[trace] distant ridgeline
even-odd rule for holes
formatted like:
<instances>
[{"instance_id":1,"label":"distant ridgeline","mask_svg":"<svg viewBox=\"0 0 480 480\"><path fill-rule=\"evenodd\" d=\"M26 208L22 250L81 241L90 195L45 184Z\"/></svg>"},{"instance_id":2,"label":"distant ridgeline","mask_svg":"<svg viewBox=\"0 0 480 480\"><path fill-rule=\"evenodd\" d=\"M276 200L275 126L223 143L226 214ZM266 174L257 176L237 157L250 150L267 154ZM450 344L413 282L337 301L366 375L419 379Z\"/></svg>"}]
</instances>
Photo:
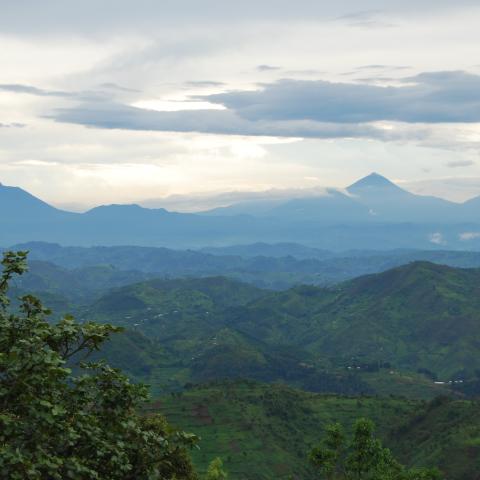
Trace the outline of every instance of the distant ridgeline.
<instances>
[{"instance_id":1,"label":"distant ridgeline","mask_svg":"<svg viewBox=\"0 0 480 480\"><path fill-rule=\"evenodd\" d=\"M378 174L371 174L342 191L329 189L322 195L291 199L283 202L250 201L197 214L168 212L164 209L149 209L134 205L117 205L101 206L84 213L67 212L54 208L19 188L0 185L0 243L4 245L37 240L77 245L135 245L185 248L258 242L276 243L280 241L304 243L315 247L336 250L358 249L429 248L480 249L480 196L461 204L433 197L415 195L404 190Z\"/></svg>"},{"instance_id":2,"label":"distant ridgeline","mask_svg":"<svg viewBox=\"0 0 480 480\"><path fill-rule=\"evenodd\" d=\"M377 273L418 260L464 268L480 267L480 252L469 251L425 250L362 251L358 250L335 252L313 248L291 243L236 245L238 246L204 248L200 251L147 247L122 246L112 247L62 247L56 243L31 242L12 246L12 250L29 250L30 273L16 281L27 290L55 292L72 300L86 301L109 289L152 278L163 278L225 276L249 283L261 288L280 290L301 284L325 286L367 274Z\"/></svg>"}]
</instances>

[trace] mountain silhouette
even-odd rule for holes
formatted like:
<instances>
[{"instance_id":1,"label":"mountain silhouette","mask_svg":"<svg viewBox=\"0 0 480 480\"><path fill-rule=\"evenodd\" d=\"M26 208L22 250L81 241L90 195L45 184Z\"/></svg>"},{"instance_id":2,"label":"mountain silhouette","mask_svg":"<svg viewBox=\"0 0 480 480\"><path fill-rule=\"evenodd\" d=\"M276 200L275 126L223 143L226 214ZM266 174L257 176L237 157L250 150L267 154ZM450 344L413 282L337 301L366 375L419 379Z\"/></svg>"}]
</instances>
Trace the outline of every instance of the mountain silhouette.
<instances>
[{"instance_id":1,"label":"mountain silhouette","mask_svg":"<svg viewBox=\"0 0 480 480\"><path fill-rule=\"evenodd\" d=\"M214 211L197 214L171 212L161 208L151 209L135 205L102 205L81 214L57 209L20 188L0 185L0 244L5 246L32 241L55 242L66 245L135 245L183 248L233 245L237 244L293 242L330 250L416 248L438 248L443 247L469 249L480 248L480 196L462 204L430 196L416 195L405 190L381 175L373 173L348 186L345 190L327 189L320 195L284 200L248 202L237 204Z\"/></svg>"}]
</instances>

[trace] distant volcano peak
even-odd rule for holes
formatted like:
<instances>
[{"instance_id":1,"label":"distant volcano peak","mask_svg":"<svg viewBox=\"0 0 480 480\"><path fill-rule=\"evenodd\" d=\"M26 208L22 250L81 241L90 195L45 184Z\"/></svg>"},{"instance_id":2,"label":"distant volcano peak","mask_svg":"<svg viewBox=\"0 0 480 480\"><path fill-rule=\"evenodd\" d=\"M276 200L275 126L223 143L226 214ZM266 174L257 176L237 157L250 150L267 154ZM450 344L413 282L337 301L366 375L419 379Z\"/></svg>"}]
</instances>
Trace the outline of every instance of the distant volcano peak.
<instances>
[{"instance_id":1,"label":"distant volcano peak","mask_svg":"<svg viewBox=\"0 0 480 480\"><path fill-rule=\"evenodd\" d=\"M385 177L375 172L359 180L346 188L350 193L363 192L370 190L383 189L388 189L394 191L401 192L405 192L405 191Z\"/></svg>"}]
</instances>

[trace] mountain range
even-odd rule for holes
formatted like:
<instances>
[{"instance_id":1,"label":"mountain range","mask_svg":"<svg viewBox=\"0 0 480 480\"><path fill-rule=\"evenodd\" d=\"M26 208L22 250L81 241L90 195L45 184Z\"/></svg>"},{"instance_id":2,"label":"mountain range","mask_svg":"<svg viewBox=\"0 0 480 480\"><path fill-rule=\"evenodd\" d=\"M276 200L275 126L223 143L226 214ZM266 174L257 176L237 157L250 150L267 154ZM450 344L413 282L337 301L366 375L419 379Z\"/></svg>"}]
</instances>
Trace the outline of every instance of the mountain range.
<instances>
[{"instance_id":1,"label":"mountain range","mask_svg":"<svg viewBox=\"0 0 480 480\"><path fill-rule=\"evenodd\" d=\"M459 204L433 197L415 195L402 189L379 174L371 174L350 186L344 191L330 189L322 196L299 198L281 202L246 202L197 214L170 212L164 209L150 209L135 205L103 205L82 213L75 213L56 209L19 188L0 185L0 244L7 245L34 240L56 242L67 245L135 245L185 248L211 246L223 246L259 242L295 242L314 247L333 250L412 248L440 248L471 249L480 248L480 197Z\"/></svg>"},{"instance_id":2,"label":"mountain range","mask_svg":"<svg viewBox=\"0 0 480 480\"><path fill-rule=\"evenodd\" d=\"M57 244L38 242L10 245L9 250L29 250L30 272L17 281L27 290L48 291L76 301L89 299L104 292L110 288L150 278L181 278L223 276L271 290L284 290L300 284L328 286L366 274L378 273L414 261L423 261L463 268L480 267L480 252L468 251L428 250L358 251L334 252L290 243L268 244L262 243L203 248L199 251L189 250L177 250L160 247L121 246L99 247L63 247Z\"/></svg>"}]
</instances>

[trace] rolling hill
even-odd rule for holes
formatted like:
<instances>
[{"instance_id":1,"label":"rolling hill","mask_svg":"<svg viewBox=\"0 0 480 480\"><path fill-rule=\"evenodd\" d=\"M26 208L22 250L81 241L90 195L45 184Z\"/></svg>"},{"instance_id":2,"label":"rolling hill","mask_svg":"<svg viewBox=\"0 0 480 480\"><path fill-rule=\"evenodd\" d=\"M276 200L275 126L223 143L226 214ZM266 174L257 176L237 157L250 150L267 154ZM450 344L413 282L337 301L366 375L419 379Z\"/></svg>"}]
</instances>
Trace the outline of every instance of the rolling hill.
<instances>
[{"instance_id":1,"label":"rolling hill","mask_svg":"<svg viewBox=\"0 0 480 480\"><path fill-rule=\"evenodd\" d=\"M478 348L480 337L480 302L478 294L480 285L480 269L459 269L422 262L415 262L383 273L358 278L335 288L325 290L313 287L300 287L263 298L249 306L230 319L236 328L245 333L254 334L263 341L298 345L319 358L327 358L335 365L347 365L353 363L389 363L397 368L429 370L444 380L461 379L471 374L479 367Z\"/></svg>"},{"instance_id":2,"label":"rolling hill","mask_svg":"<svg viewBox=\"0 0 480 480\"><path fill-rule=\"evenodd\" d=\"M142 335L168 355L168 362L151 360L153 367L143 379L153 384L156 392L163 388L178 390L186 383L228 378L252 378L263 381L282 381L310 391L348 393L400 393L414 397L430 398L453 386L472 380L480 366L478 347L480 340L480 305L479 294L480 269L459 269L422 262L415 262L380 274L368 275L328 289L302 285L283 292L270 292L220 277L213 278L149 281L112 290L87 307L80 310L80 318L115 323Z\"/></svg>"}]
</instances>

